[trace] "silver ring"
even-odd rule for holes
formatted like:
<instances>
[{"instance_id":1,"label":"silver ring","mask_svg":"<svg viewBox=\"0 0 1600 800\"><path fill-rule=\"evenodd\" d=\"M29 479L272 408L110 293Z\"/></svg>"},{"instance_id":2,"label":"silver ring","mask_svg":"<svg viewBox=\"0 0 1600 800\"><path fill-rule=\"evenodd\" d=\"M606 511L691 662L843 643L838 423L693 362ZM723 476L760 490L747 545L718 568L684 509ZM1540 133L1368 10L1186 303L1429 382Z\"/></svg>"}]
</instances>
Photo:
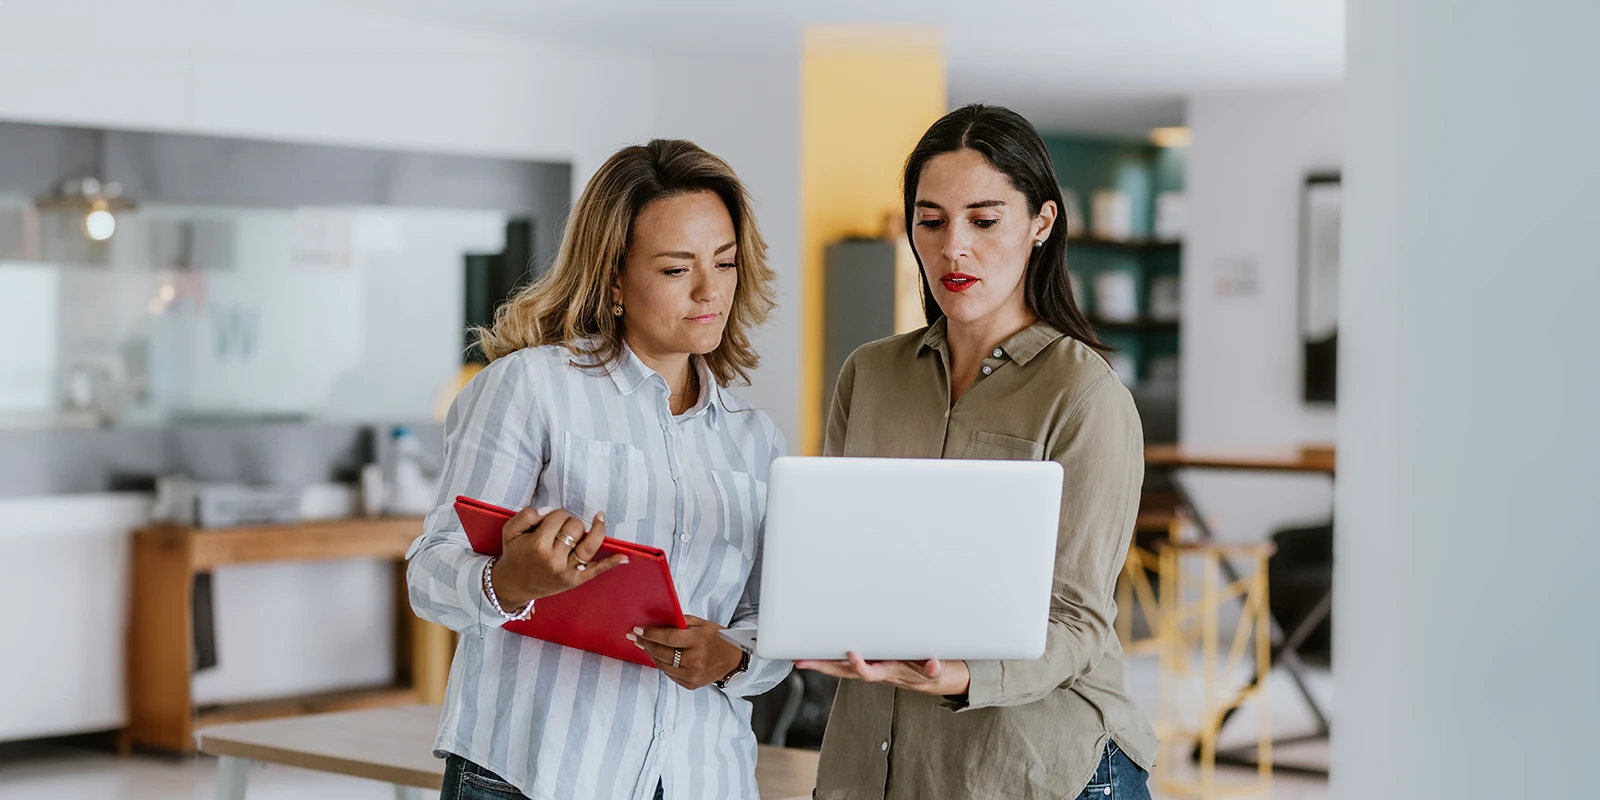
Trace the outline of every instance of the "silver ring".
<instances>
[{"instance_id":1,"label":"silver ring","mask_svg":"<svg viewBox=\"0 0 1600 800\"><path fill-rule=\"evenodd\" d=\"M576 567L576 571L581 572L586 571L587 564L580 562Z\"/></svg>"},{"instance_id":2,"label":"silver ring","mask_svg":"<svg viewBox=\"0 0 1600 800\"><path fill-rule=\"evenodd\" d=\"M574 538L566 534L559 534L558 540L565 544L570 548L576 549L577 542Z\"/></svg>"},{"instance_id":3,"label":"silver ring","mask_svg":"<svg viewBox=\"0 0 1600 800\"><path fill-rule=\"evenodd\" d=\"M674 654L672 664L673 669L681 667L681 663L683 652L681 649L674 649Z\"/></svg>"}]
</instances>

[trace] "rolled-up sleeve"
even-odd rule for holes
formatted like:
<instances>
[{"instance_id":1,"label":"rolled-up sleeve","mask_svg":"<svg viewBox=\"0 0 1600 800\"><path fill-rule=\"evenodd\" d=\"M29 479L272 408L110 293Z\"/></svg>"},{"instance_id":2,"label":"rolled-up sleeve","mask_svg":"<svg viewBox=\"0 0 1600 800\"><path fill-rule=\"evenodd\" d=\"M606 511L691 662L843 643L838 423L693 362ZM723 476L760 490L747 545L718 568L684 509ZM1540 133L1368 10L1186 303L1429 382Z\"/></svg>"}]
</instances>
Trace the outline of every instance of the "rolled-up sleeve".
<instances>
[{"instance_id":1,"label":"rolled-up sleeve","mask_svg":"<svg viewBox=\"0 0 1600 800\"><path fill-rule=\"evenodd\" d=\"M971 679L968 695L950 700L956 710L1023 705L1041 699L1058 687L1068 687L1093 670L1114 635L1115 584L1126 557L1143 482L1143 437L1138 415L1130 393L1110 374L1086 390L1066 413L1048 445L1048 457L1064 466L1063 498L1045 654L1037 660L968 661Z\"/></svg>"},{"instance_id":2,"label":"rolled-up sleeve","mask_svg":"<svg viewBox=\"0 0 1600 800\"><path fill-rule=\"evenodd\" d=\"M472 379L452 404L446 420L445 465L435 508L426 517L423 534L408 548L406 573L410 603L418 617L463 633L480 626L499 627L504 621L489 603L482 590L482 573L489 557L474 553L453 508L456 496L464 495L518 510L529 503L540 473L546 434L534 406L537 388L526 360L519 353L496 360Z\"/></svg>"}]
</instances>

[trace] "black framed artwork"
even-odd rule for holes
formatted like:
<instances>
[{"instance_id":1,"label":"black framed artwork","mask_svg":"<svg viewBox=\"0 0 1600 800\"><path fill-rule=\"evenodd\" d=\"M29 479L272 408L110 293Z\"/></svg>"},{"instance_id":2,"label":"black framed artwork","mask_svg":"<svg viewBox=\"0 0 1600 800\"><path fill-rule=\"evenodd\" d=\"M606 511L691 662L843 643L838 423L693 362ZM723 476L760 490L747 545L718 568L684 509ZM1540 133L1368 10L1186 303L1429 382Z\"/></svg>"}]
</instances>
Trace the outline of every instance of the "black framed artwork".
<instances>
[{"instance_id":1,"label":"black framed artwork","mask_svg":"<svg viewBox=\"0 0 1600 800\"><path fill-rule=\"evenodd\" d=\"M1300 246L1300 334L1303 358L1302 396L1307 403L1333 403L1336 397L1342 183L1338 173L1316 173L1307 177L1302 188Z\"/></svg>"}]
</instances>

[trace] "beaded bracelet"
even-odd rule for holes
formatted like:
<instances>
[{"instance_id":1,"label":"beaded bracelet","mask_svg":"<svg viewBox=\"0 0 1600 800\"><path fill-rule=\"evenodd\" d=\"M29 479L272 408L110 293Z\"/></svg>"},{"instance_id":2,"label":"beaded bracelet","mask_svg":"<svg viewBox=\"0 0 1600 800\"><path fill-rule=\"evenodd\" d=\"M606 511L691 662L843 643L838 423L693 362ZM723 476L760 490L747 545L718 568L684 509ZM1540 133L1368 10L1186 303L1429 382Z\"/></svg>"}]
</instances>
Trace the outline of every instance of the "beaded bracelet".
<instances>
[{"instance_id":1,"label":"beaded bracelet","mask_svg":"<svg viewBox=\"0 0 1600 800\"><path fill-rule=\"evenodd\" d=\"M524 621L530 619L534 612L535 601L531 600L520 610L514 613L507 612L502 607L497 597L492 583L491 572L493 565L497 562L497 557L490 557L483 569L482 578L482 585L484 592L492 607L507 621Z\"/></svg>"}]
</instances>

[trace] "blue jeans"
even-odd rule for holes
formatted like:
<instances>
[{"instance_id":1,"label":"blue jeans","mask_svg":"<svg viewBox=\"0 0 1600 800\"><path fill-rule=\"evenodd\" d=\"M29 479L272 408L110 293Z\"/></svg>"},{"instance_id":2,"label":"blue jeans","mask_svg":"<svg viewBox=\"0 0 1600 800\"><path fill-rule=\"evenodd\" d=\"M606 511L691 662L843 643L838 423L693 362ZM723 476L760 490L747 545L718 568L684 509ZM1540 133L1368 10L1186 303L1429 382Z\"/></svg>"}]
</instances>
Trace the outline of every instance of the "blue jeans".
<instances>
[{"instance_id":1,"label":"blue jeans","mask_svg":"<svg viewBox=\"0 0 1600 800\"><path fill-rule=\"evenodd\" d=\"M1151 796L1147 786L1148 774L1122 752L1115 742L1109 742L1091 780L1077 800L1150 800Z\"/></svg>"},{"instance_id":2,"label":"blue jeans","mask_svg":"<svg viewBox=\"0 0 1600 800\"><path fill-rule=\"evenodd\" d=\"M525 795L494 773L462 757L452 754L447 757L440 800L525 800ZM663 800L663 790L658 786L655 800Z\"/></svg>"}]
</instances>

